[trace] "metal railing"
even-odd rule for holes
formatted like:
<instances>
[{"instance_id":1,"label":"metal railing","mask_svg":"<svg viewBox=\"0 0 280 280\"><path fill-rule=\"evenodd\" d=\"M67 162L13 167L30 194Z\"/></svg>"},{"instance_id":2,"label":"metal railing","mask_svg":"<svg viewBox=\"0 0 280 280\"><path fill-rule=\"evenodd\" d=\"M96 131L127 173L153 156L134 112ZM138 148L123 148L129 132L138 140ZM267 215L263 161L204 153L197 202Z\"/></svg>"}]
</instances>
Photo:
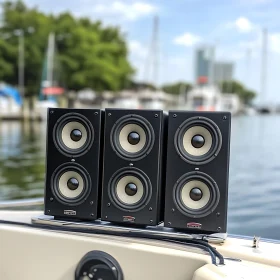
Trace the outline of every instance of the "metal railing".
<instances>
[{"instance_id":1,"label":"metal railing","mask_svg":"<svg viewBox=\"0 0 280 280\"><path fill-rule=\"evenodd\" d=\"M16 200L0 201L0 209L5 209L21 207L28 207L42 205L44 204L44 198L33 198L31 199L22 199Z\"/></svg>"}]
</instances>

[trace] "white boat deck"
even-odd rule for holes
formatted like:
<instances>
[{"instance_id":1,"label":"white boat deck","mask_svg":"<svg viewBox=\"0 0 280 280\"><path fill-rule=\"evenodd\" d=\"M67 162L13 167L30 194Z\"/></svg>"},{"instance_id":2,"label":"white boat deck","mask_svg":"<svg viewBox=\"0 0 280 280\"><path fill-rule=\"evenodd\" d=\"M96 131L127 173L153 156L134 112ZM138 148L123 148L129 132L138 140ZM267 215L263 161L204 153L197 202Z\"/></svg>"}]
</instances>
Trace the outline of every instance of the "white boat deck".
<instances>
[{"instance_id":1,"label":"white boat deck","mask_svg":"<svg viewBox=\"0 0 280 280\"><path fill-rule=\"evenodd\" d=\"M202 250L187 246L163 241L138 238L133 238L76 232L64 232L23 226L0 223L0 245L1 249L0 258L0 279L8 280L12 279L37 280L39 274L41 279L63 280L73 279L75 267L84 254L92 250L100 250L105 251L115 257L121 265L125 278L129 280L151 279L199 280L244 279L271 279L280 280L280 243L261 240L258 248L253 248L253 239L228 237L223 245L212 244L225 258L225 265L214 266L211 262L211 258ZM24 223L31 223L31 217L43 214L39 211L0 211L0 220L7 220ZM18 269L12 269L16 262Z\"/></svg>"}]
</instances>

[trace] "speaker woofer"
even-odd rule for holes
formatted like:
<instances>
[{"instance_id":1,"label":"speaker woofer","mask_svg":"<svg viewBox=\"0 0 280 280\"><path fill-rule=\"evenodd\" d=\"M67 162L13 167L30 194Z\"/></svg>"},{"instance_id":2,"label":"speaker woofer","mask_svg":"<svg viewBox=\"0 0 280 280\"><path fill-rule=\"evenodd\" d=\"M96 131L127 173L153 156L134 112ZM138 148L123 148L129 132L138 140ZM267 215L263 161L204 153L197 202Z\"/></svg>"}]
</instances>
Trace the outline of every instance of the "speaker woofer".
<instances>
[{"instance_id":1,"label":"speaker woofer","mask_svg":"<svg viewBox=\"0 0 280 280\"><path fill-rule=\"evenodd\" d=\"M94 138L94 130L90 122L83 116L77 113L72 113L70 114L66 114L59 119L55 125L53 132L53 136L54 142L58 150L65 155L74 157L81 156L87 152L90 148L93 142Z\"/></svg>"},{"instance_id":2,"label":"speaker woofer","mask_svg":"<svg viewBox=\"0 0 280 280\"><path fill-rule=\"evenodd\" d=\"M84 202L87 198L90 192L91 184L90 176L84 168L78 164L74 163L70 164L66 163L58 167L55 171L52 176L51 182L51 186L52 192L56 199L63 204L68 205L78 205Z\"/></svg>"},{"instance_id":3,"label":"speaker woofer","mask_svg":"<svg viewBox=\"0 0 280 280\"><path fill-rule=\"evenodd\" d=\"M150 199L152 195L152 186L148 176L140 170L136 168L122 168L115 173L109 181L108 187L108 191L109 197L112 202L115 206L121 210L126 211L126 210L133 211L138 211L142 209L146 206Z\"/></svg>"},{"instance_id":4,"label":"speaker woofer","mask_svg":"<svg viewBox=\"0 0 280 280\"><path fill-rule=\"evenodd\" d=\"M194 117L188 119L184 122L179 127L175 134L174 141L175 149L182 159L189 163L194 164L204 164L209 162L215 158L218 154L221 148L222 144L222 138L221 133L218 127L214 122L207 118L203 117Z\"/></svg>"},{"instance_id":5,"label":"speaker woofer","mask_svg":"<svg viewBox=\"0 0 280 280\"><path fill-rule=\"evenodd\" d=\"M112 129L110 139L112 147L117 153L121 158L128 160L139 160L146 156L150 152L153 147L155 139L154 132L152 127L150 123L144 118L138 115L128 115L119 119L114 125Z\"/></svg>"},{"instance_id":6,"label":"speaker woofer","mask_svg":"<svg viewBox=\"0 0 280 280\"><path fill-rule=\"evenodd\" d=\"M220 195L219 189L215 181L211 177L204 173L200 172L189 172L191 173L184 174L176 183L173 190L173 199L176 206L179 211L183 214L189 217L195 218L199 218L204 217L208 215L213 212L219 203Z\"/></svg>"}]
</instances>

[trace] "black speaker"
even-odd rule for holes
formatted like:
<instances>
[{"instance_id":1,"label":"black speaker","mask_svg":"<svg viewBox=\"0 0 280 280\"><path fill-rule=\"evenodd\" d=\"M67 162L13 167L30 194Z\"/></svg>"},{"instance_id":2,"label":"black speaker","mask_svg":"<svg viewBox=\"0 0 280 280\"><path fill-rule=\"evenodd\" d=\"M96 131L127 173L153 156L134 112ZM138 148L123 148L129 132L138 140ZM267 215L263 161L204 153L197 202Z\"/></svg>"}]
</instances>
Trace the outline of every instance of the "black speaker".
<instances>
[{"instance_id":1,"label":"black speaker","mask_svg":"<svg viewBox=\"0 0 280 280\"><path fill-rule=\"evenodd\" d=\"M226 232L227 216L228 180L230 137L231 114L227 112L197 112L169 111L168 132L167 164L166 181L165 206L165 215L164 220L165 226L175 228L184 229L194 232L205 232L209 233L220 232Z\"/></svg>"},{"instance_id":2,"label":"black speaker","mask_svg":"<svg viewBox=\"0 0 280 280\"><path fill-rule=\"evenodd\" d=\"M102 158L103 130L103 122L104 112L100 110L82 109L68 109L48 108L47 138L47 150L46 173L45 196L45 214L57 217L69 217L73 219L85 219L92 220L97 218L99 214L98 207L100 192L102 173L102 165L100 161Z\"/></svg>"},{"instance_id":3,"label":"black speaker","mask_svg":"<svg viewBox=\"0 0 280 280\"><path fill-rule=\"evenodd\" d=\"M102 195L101 218L103 220L120 223L128 223L142 225L157 225L163 218L161 208L163 179L164 175L163 170L165 166L162 159L164 146L164 132L167 119L167 115L160 110L135 110L105 109L105 128L104 161L103 186Z\"/></svg>"}]
</instances>

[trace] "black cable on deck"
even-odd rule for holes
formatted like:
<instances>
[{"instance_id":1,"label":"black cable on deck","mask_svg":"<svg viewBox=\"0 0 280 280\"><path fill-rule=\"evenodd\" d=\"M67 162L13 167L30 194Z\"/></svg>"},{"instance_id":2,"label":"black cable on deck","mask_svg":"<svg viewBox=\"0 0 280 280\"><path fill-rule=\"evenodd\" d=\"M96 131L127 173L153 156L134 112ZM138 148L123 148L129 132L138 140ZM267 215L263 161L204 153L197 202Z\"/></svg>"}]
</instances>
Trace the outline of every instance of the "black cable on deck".
<instances>
[{"instance_id":1,"label":"black cable on deck","mask_svg":"<svg viewBox=\"0 0 280 280\"><path fill-rule=\"evenodd\" d=\"M224 265L224 259L222 255L213 247L206 241L201 239L195 238L187 240L179 237L173 237L171 238L154 235L150 235L144 232L145 231L137 232L130 231L126 232L121 232L117 230L112 230L112 227L109 231L99 228L98 230L90 229L82 229L74 227L71 227L71 224L64 228L60 226L53 225L33 224L26 224L28 223L10 221L0 220L0 224L15 225L22 226L39 229L43 229L55 231L72 232L92 234L106 235L122 237L136 238L149 239L179 244L183 245L187 245L199 248L205 251L209 254L211 258L212 264L217 265L216 258L220 259L219 260L219 265Z\"/></svg>"}]
</instances>

